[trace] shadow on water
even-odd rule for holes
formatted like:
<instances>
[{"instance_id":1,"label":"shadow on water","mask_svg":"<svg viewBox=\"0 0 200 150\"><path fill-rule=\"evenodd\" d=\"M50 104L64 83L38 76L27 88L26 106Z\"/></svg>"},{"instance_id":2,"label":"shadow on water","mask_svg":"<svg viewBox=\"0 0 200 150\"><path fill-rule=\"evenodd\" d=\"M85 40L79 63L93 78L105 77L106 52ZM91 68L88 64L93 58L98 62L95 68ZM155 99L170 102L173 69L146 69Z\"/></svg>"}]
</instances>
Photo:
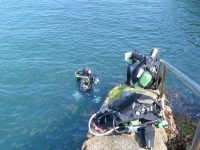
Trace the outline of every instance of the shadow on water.
<instances>
[{"instance_id":1,"label":"shadow on water","mask_svg":"<svg viewBox=\"0 0 200 150\"><path fill-rule=\"evenodd\" d=\"M165 95L168 100L168 104L171 108L173 113L180 113L185 115L189 117L196 122L198 122L200 118L200 104L196 103L193 102L181 94L177 89L165 88Z\"/></svg>"},{"instance_id":2,"label":"shadow on water","mask_svg":"<svg viewBox=\"0 0 200 150\"><path fill-rule=\"evenodd\" d=\"M32 129L32 133L30 137L29 138L29 142L33 140L35 142L31 142L26 148L47 149L57 149L64 150L77 149L81 149L82 143L87 139L86 134L87 136L87 122L90 116L90 109L91 105L90 104L84 108L78 106L81 106L76 104L70 103L72 104L67 104L63 103L60 111L61 111L60 115L57 115L53 117L46 118L46 127L42 129L44 131L39 132L40 129ZM82 105L84 105L84 102L78 102ZM35 145L30 144L33 143L37 143L37 146ZM31 137L33 139L31 140L30 138Z\"/></svg>"}]
</instances>

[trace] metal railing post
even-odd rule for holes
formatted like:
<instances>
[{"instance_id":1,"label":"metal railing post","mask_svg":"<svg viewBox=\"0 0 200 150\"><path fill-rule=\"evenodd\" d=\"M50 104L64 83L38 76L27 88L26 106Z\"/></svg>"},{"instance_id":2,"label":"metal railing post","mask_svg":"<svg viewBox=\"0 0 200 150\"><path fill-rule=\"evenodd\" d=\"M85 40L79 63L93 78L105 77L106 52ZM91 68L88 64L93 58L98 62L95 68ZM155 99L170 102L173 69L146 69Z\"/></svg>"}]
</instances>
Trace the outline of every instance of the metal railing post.
<instances>
[{"instance_id":1,"label":"metal railing post","mask_svg":"<svg viewBox=\"0 0 200 150\"><path fill-rule=\"evenodd\" d=\"M160 96L161 99L164 93L164 89L166 77L166 74L167 68L169 69L180 79L191 89L199 96L200 96L200 85L191 79L183 73L167 62L163 60L160 60L160 64L159 66L158 73L160 73L161 64L165 65L164 66L164 70L162 78L162 82ZM193 139L193 144L192 142L191 150L200 150L200 121L199 121L195 135ZM156 78L156 84L155 84L157 87L158 83L158 79L159 77Z\"/></svg>"},{"instance_id":2,"label":"metal railing post","mask_svg":"<svg viewBox=\"0 0 200 150\"><path fill-rule=\"evenodd\" d=\"M191 150L199 150L200 148L200 137L199 139L200 135L200 121L199 121L195 135L193 141L191 148Z\"/></svg>"},{"instance_id":3,"label":"metal railing post","mask_svg":"<svg viewBox=\"0 0 200 150\"><path fill-rule=\"evenodd\" d=\"M162 98L164 93L164 89L166 77L167 68L168 67L164 66L164 70L162 78L161 90L160 94L160 98Z\"/></svg>"},{"instance_id":4,"label":"metal railing post","mask_svg":"<svg viewBox=\"0 0 200 150\"><path fill-rule=\"evenodd\" d=\"M155 89L157 89L158 85L158 81L160 76L161 64L162 63L159 63L159 67L157 73L155 85Z\"/></svg>"},{"instance_id":5,"label":"metal railing post","mask_svg":"<svg viewBox=\"0 0 200 150\"><path fill-rule=\"evenodd\" d=\"M191 89L199 96L200 96L200 85L196 82L194 81L179 70L167 62L161 59L160 62L161 63L173 72L177 77L183 81L183 83L184 83Z\"/></svg>"}]
</instances>

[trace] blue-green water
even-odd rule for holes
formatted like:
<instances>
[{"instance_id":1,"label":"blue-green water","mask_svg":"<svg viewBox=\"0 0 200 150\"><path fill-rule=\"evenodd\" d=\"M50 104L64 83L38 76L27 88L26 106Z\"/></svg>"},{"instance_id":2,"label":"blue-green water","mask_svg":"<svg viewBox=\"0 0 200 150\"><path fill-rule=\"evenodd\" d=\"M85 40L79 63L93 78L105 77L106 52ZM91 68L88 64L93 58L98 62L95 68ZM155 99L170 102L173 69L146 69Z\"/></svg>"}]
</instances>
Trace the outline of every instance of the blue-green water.
<instances>
[{"instance_id":1,"label":"blue-green water","mask_svg":"<svg viewBox=\"0 0 200 150\"><path fill-rule=\"evenodd\" d=\"M198 0L189 1L185 0L163 0L159 1L151 0L137 0L133 1L129 0L124 1L114 0L105 1L75 0L71 1L57 0L24 1L14 0L9 1L1 0L0 5L0 105L0 150L14 150L18 149L22 150L67 149L71 150L80 149L86 137L87 131L87 124L91 110L98 110L111 88L122 83L125 81L127 64L124 60L124 53L129 51L138 50L139 53L148 55L153 47L159 48L159 57L171 63L194 80L199 83L200 73L200 4ZM180 92L184 95L183 104L188 112L183 112L198 120L200 116L199 99L193 92L184 86L172 73L168 72L166 86L173 91ZM98 74L101 83L97 84L93 93L96 97L92 99L82 95L78 91L77 83L74 76L74 71L85 65L90 66L94 73Z\"/></svg>"}]
</instances>

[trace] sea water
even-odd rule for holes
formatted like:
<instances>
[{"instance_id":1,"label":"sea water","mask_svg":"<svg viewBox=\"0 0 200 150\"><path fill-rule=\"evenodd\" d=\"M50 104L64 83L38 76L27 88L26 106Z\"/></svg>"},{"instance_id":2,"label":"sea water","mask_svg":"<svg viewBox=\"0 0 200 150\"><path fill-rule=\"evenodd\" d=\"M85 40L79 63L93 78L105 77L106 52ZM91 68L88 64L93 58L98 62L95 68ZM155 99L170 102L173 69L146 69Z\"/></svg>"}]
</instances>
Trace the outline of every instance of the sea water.
<instances>
[{"instance_id":1,"label":"sea water","mask_svg":"<svg viewBox=\"0 0 200 150\"><path fill-rule=\"evenodd\" d=\"M88 130L87 124L92 112L97 111L100 107L111 89L117 85L122 85L126 78L126 74L127 64L124 60L124 54L135 50L144 55L149 55L152 48L157 47L159 50L159 58L168 62L200 84L200 2L197 0L189 1L161 0L163 1L145 0L127 0L123 1L115 0L104 0L100 1L82 0L75 0L71 1L57 0L24 1L14 0L9 1L1 0L0 5L0 107L0 150L14 150L18 149L23 150L65 149L73 150L81 149L83 142L87 139L86 135ZM199 120L199 97L183 84L172 72L168 71L166 81L166 93L171 100L171 105L181 112L190 116L195 120ZM78 84L74 75L75 70L81 68L86 65L89 66L93 72L97 74L100 80L99 84L94 85L95 90L88 96L78 90Z\"/></svg>"}]
</instances>

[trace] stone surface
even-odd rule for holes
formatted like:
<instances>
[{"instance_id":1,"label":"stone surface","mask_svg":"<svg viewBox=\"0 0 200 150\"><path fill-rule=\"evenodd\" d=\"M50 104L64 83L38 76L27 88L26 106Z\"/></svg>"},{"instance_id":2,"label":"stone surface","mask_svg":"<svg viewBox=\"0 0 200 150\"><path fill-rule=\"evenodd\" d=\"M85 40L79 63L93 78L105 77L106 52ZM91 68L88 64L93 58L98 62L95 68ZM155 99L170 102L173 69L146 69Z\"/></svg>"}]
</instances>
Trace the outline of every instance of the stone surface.
<instances>
[{"instance_id":1,"label":"stone surface","mask_svg":"<svg viewBox=\"0 0 200 150\"><path fill-rule=\"evenodd\" d=\"M88 131L88 136L87 134L88 139L83 143L82 150L133 150L144 150L145 148L144 137L137 133L125 134L119 134L113 133L109 135L103 136L95 136L91 135ZM111 90L104 102L103 105L110 103L119 98L122 91L128 90L134 93L134 92L144 94L152 97L156 100L159 94L157 90L137 90L132 88L126 87L116 87L112 90ZM166 133L165 128L160 128L154 127L155 131L154 145L153 150L167 150L167 148L165 144L167 142L168 138ZM167 120L169 124L169 130L171 131L170 133L176 132L176 129L171 112L171 109L167 106L166 105Z\"/></svg>"},{"instance_id":2,"label":"stone surface","mask_svg":"<svg viewBox=\"0 0 200 150\"><path fill-rule=\"evenodd\" d=\"M82 150L145 150L144 145L144 140L142 136L139 134L134 133L130 134L126 134L106 136L95 136L85 141L82 147ZM155 134L154 145L153 149L156 150L167 150L167 148L165 144L167 140L167 136L165 130L162 128L155 128Z\"/></svg>"}]
</instances>

